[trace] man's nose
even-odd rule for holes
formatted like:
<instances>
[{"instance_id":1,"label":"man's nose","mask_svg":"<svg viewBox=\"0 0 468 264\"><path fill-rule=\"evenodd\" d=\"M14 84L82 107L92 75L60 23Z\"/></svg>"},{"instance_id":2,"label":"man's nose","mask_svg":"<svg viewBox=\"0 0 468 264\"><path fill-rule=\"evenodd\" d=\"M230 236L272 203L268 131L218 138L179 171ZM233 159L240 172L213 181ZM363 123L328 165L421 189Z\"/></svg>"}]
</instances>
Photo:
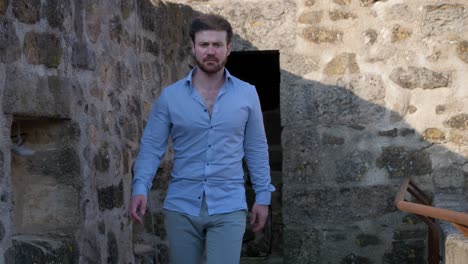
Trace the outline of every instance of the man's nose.
<instances>
[{"instance_id":1,"label":"man's nose","mask_svg":"<svg viewBox=\"0 0 468 264\"><path fill-rule=\"evenodd\" d=\"M214 54L215 52L215 48L211 45L209 45L207 49L207 53L210 54Z\"/></svg>"}]
</instances>

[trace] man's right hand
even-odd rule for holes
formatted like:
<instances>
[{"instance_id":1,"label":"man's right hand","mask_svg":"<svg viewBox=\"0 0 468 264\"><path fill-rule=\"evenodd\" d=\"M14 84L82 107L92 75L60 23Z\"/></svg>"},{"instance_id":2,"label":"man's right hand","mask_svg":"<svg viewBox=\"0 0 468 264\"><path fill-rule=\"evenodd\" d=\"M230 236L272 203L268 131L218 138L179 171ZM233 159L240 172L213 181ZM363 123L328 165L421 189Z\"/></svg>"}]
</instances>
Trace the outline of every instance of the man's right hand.
<instances>
[{"instance_id":1,"label":"man's right hand","mask_svg":"<svg viewBox=\"0 0 468 264\"><path fill-rule=\"evenodd\" d=\"M146 208L147 201L147 197L143 195L134 195L136 196L132 196L130 206L129 213L131 218L134 222L138 224L142 224L143 223L142 216L144 215Z\"/></svg>"}]
</instances>

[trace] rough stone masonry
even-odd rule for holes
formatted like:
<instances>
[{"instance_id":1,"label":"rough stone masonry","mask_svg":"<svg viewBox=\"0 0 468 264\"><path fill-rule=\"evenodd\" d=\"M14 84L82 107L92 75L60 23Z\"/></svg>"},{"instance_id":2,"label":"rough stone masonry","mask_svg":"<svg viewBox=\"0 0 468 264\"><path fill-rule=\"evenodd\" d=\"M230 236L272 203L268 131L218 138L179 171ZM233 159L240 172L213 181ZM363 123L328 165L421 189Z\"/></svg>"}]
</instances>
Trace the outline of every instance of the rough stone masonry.
<instances>
[{"instance_id":1,"label":"rough stone masonry","mask_svg":"<svg viewBox=\"0 0 468 264\"><path fill-rule=\"evenodd\" d=\"M463 0L448 1L354 0L229 0L114 1L0 0L0 106L3 110L0 121L0 262L19 263L30 261L76 263L152 263L168 263L167 247L160 209L171 167L171 151L165 158L151 194L154 220L147 213L146 226L132 226L127 215L132 166L142 129L153 102L162 88L188 73L191 64L186 25L195 14L213 12L223 15L231 21L236 34L233 45L234 51L278 50L280 54L281 77L282 173L282 253L284 263L426 263L426 227L414 216L397 211L392 203L403 176L411 175L420 187L438 201L438 197L457 197L452 204L465 204L468 195L468 4ZM19 134L38 155L31 157L19 157L9 150Z\"/></svg>"}]
</instances>

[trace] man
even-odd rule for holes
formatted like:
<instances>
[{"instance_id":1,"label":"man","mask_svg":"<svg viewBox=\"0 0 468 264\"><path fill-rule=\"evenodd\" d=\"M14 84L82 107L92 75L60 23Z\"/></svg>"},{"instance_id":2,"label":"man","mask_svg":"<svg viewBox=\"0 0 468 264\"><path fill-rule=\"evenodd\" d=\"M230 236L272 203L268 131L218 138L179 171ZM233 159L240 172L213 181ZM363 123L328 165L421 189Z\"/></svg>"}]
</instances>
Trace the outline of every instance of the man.
<instances>
[{"instance_id":1,"label":"man","mask_svg":"<svg viewBox=\"0 0 468 264\"><path fill-rule=\"evenodd\" d=\"M172 137L174 153L174 163L172 177L164 203L164 210L166 230L169 242L171 259L173 264L183 264L202 263L203 252L206 251L206 264L239 263L243 235L245 230L247 210L243 175L242 158L246 161L256 195L256 199L252 209L250 221L254 232L261 230L265 223L271 198L271 192L275 190L271 183L268 158L268 149L259 100L255 87L232 76L224 67L231 50L232 28L228 21L218 15L202 15L192 22L190 30L192 49L197 65L188 76L164 89L153 108L141 140L140 150L135 162L132 198L130 208L130 216L135 223L142 223L141 217L145 212L148 192L153 178L166 149L168 137Z\"/></svg>"}]
</instances>

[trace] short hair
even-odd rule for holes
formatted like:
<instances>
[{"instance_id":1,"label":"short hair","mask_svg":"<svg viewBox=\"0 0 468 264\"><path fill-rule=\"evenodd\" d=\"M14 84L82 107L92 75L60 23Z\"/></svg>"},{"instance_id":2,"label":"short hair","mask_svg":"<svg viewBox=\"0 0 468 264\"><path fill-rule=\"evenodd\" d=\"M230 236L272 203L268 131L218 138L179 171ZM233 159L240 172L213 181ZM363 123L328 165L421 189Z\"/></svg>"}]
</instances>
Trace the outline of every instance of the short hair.
<instances>
[{"instance_id":1,"label":"short hair","mask_svg":"<svg viewBox=\"0 0 468 264\"><path fill-rule=\"evenodd\" d=\"M231 43L233 33L231 25L225 18L219 15L213 14L203 14L193 19L190 27L189 34L191 39L195 44L195 35L197 32L209 30L220 31L225 31L227 34L227 44Z\"/></svg>"}]
</instances>

